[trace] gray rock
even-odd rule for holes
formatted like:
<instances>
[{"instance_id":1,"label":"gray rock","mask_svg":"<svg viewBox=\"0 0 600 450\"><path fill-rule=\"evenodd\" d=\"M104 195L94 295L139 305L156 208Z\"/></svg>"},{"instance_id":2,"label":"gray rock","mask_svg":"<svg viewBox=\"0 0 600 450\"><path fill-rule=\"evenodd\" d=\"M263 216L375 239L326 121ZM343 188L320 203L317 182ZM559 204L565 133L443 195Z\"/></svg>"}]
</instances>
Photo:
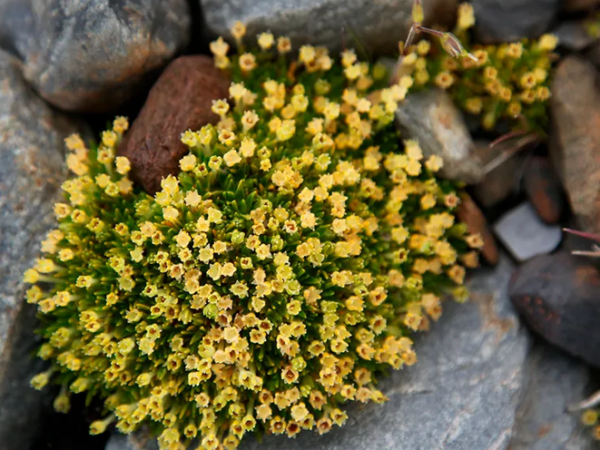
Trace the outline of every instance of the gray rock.
<instances>
[{"instance_id":1,"label":"gray rock","mask_svg":"<svg viewBox=\"0 0 600 450\"><path fill-rule=\"evenodd\" d=\"M460 112L454 105L450 97L443 89L433 89L426 91L409 95L399 106L395 113L396 124L403 134L403 138L417 139L425 156L437 155L444 159L444 166L441 172L442 176L454 180L463 181L469 184L475 184L481 181L484 175L483 166L475 154L475 147Z\"/></svg>"},{"instance_id":2,"label":"gray rock","mask_svg":"<svg viewBox=\"0 0 600 450\"><path fill-rule=\"evenodd\" d=\"M593 65L577 56L569 56L561 61L554 73L551 102L553 124L551 128L550 153L554 165L567 192L572 209L584 230L591 232L600 232L600 193L598 189L600 181L600 114L600 91L597 84L598 74Z\"/></svg>"},{"instance_id":3,"label":"gray rock","mask_svg":"<svg viewBox=\"0 0 600 450\"><path fill-rule=\"evenodd\" d=\"M28 449L37 427L43 395L29 387L29 379L40 370L40 362L31 356L37 345L33 333L35 325L35 310L23 300L25 288L22 282L23 272L32 265L39 252L40 243L53 222L52 205L64 177L63 139L74 130L74 126L63 117L52 111L31 89L22 77L17 62L5 52L0 51L0 333L0 449Z\"/></svg>"},{"instance_id":4,"label":"gray rock","mask_svg":"<svg viewBox=\"0 0 600 450\"><path fill-rule=\"evenodd\" d=\"M593 378L588 366L545 343L540 342L535 344L528 357L526 368L527 382L524 388L524 395L517 413L517 425L511 443L511 450L590 450L596 447L589 431L584 429L579 420L579 414L566 412L567 405L583 399L590 393L588 387Z\"/></svg>"},{"instance_id":5,"label":"gray rock","mask_svg":"<svg viewBox=\"0 0 600 450\"><path fill-rule=\"evenodd\" d=\"M476 34L479 40L485 43L512 42L525 37L530 38L537 37L547 31L558 13L562 4L562 0L473 0L472 3L475 11L476 21Z\"/></svg>"},{"instance_id":6,"label":"gray rock","mask_svg":"<svg viewBox=\"0 0 600 450\"><path fill-rule=\"evenodd\" d=\"M405 38L409 28L412 0L381 0L374 2L366 2L361 0L200 0L207 27L216 35L231 36L229 30L238 19L247 26L249 37L259 32L269 30L275 34L289 36L296 45L307 43L325 45L332 49L339 49L344 46L365 48L379 53L397 50L398 41ZM457 5L457 0L429 0L424 2L426 22L430 24L451 21Z\"/></svg>"},{"instance_id":7,"label":"gray rock","mask_svg":"<svg viewBox=\"0 0 600 450\"><path fill-rule=\"evenodd\" d=\"M581 20L572 20L561 23L552 33L557 36L559 40L559 45L564 48L571 51L581 51L593 44L597 39L591 35L586 29L585 22Z\"/></svg>"},{"instance_id":8,"label":"gray rock","mask_svg":"<svg viewBox=\"0 0 600 450\"><path fill-rule=\"evenodd\" d=\"M267 436L261 444L250 438L243 441L240 450L272 450L284 448L288 450L395 450L399 449L422 450L454 450L507 449L515 426L515 414L524 378L523 367L529 345L529 338L519 323L505 289L514 267L504 255L496 268L478 272L471 281L471 302L464 305L447 302L440 322L433 325L431 331L417 338L416 347L419 362L415 365L393 374L379 385L390 400L383 405L350 405L348 424L322 436L309 432L302 432L293 440L278 436Z\"/></svg>"},{"instance_id":9,"label":"gray rock","mask_svg":"<svg viewBox=\"0 0 600 450\"><path fill-rule=\"evenodd\" d=\"M24 75L46 100L63 109L77 111L107 111L113 109L131 96L150 72L165 65L189 40L191 19L187 2L183 0L103 0L95 1L73 0L0 0L0 43L14 52L24 63Z\"/></svg>"},{"instance_id":10,"label":"gray rock","mask_svg":"<svg viewBox=\"0 0 600 450\"><path fill-rule=\"evenodd\" d=\"M530 203L526 202L506 213L494 224L493 228L498 238L518 261L525 261L535 256L549 253L555 249L560 243L562 238L562 233L560 225L548 225L541 220Z\"/></svg>"},{"instance_id":11,"label":"gray rock","mask_svg":"<svg viewBox=\"0 0 600 450\"><path fill-rule=\"evenodd\" d=\"M158 445L157 441L149 436L148 432L144 430L136 432L130 435L124 435L117 432L116 431L112 433L106 445L105 450L158 450Z\"/></svg>"}]
</instances>

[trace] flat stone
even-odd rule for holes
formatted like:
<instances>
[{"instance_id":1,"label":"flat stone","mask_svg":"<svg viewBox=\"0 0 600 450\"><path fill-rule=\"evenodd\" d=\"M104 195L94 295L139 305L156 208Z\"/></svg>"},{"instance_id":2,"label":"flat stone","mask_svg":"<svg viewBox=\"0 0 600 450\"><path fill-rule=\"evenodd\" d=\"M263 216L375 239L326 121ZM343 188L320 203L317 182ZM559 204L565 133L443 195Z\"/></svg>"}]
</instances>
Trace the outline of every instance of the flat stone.
<instances>
[{"instance_id":1,"label":"flat stone","mask_svg":"<svg viewBox=\"0 0 600 450\"><path fill-rule=\"evenodd\" d=\"M411 23L412 0L379 0L375 2L366 2L361 0L200 0L206 24L210 31L217 35L232 37L229 30L238 19L247 26L249 37L268 30L278 36L282 35L290 37L295 45L309 43L326 46L333 50L349 47L360 47L382 53L397 50L398 42L406 37ZM430 25L437 23L448 23L452 21L456 10L457 0L429 0L422 3L425 9L425 21Z\"/></svg>"},{"instance_id":2,"label":"flat stone","mask_svg":"<svg viewBox=\"0 0 600 450\"><path fill-rule=\"evenodd\" d=\"M565 208L565 204L564 193L559 179L549 159L542 157L532 157L525 166L524 187L529 199L536 211L539 217L547 223L557 223L560 219Z\"/></svg>"},{"instance_id":3,"label":"flat stone","mask_svg":"<svg viewBox=\"0 0 600 450\"><path fill-rule=\"evenodd\" d=\"M585 231L596 233L600 232L600 157L600 95L597 84L598 79L597 72L593 65L577 56L569 56L561 61L554 73L551 102L553 125L550 129L551 135L550 144L550 155L565 188L573 211Z\"/></svg>"},{"instance_id":4,"label":"flat stone","mask_svg":"<svg viewBox=\"0 0 600 450\"><path fill-rule=\"evenodd\" d=\"M582 429L578 414L567 412L567 405L585 399L590 392L588 387L594 380L589 366L559 350L540 341L535 344L528 356L525 371L527 381L523 389L523 398L517 412L517 425L511 443L511 450L591 450L596 447L590 433Z\"/></svg>"},{"instance_id":5,"label":"flat stone","mask_svg":"<svg viewBox=\"0 0 600 450\"><path fill-rule=\"evenodd\" d=\"M493 265L497 264L499 256L498 250L496 242L485 217L480 209L477 205L466 193L461 196L461 202L457 210L457 216L460 222L465 223L470 234L478 234L482 237L484 245L481 251L482 256L489 264Z\"/></svg>"},{"instance_id":6,"label":"flat stone","mask_svg":"<svg viewBox=\"0 0 600 450\"><path fill-rule=\"evenodd\" d=\"M546 254L554 250L560 244L562 237L561 227L557 225L549 225L545 223L539 218L531 204L526 202L511 210L501 217L493 226L494 231L499 240L503 243L514 257L519 261L525 261L537 255Z\"/></svg>"},{"instance_id":7,"label":"flat stone","mask_svg":"<svg viewBox=\"0 0 600 450\"><path fill-rule=\"evenodd\" d=\"M119 0L115 1L57 0L0 0L0 45L12 50L23 62L25 77L47 101L65 110L92 112L111 111L133 95L154 71L161 68L178 52L186 46L191 34L191 17L186 0Z\"/></svg>"},{"instance_id":8,"label":"flat stone","mask_svg":"<svg viewBox=\"0 0 600 450\"><path fill-rule=\"evenodd\" d=\"M408 138L418 140L425 157L436 155L444 159L444 166L440 173L443 177L475 185L483 179L484 174L481 162L476 156L475 147L461 113L455 106L447 92L441 89L432 89L424 92L410 94L399 106L395 114L396 125L401 130L403 139Z\"/></svg>"},{"instance_id":9,"label":"flat stone","mask_svg":"<svg viewBox=\"0 0 600 450\"><path fill-rule=\"evenodd\" d=\"M118 150L119 154L128 157L132 165L132 176L148 193L153 194L160 189L161 178L179 173L179 160L190 151L181 141L181 134L188 129L196 131L208 123L216 123L219 118L211 109L213 100L227 98L229 85L227 77L215 67L212 59L203 55L181 57L170 63L151 90L141 111L122 141Z\"/></svg>"},{"instance_id":10,"label":"flat stone","mask_svg":"<svg viewBox=\"0 0 600 450\"><path fill-rule=\"evenodd\" d=\"M510 282L510 295L512 302L532 329L549 342L595 366L600 368L600 326L600 275L590 258L576 256L563 251L554 254L539 256L520 266Z\"/></svg>"},{"instance_id":11,"label":"flat stone","mask_svg":"<svg viewBox=\"0 0 600 450\"><path fill-rule=\"evenodd\" d=\"M346 425L322 436L312 432L301 432L294 440L281 436L267 436L261 444L249 437L243 441L239 450L272 450L284 448L288 450L427 450L438 449L451 450L508 449L515 422L515 414L523 382L523 367L529 343L526 331L520 326L507 294L507 284L513 269L512 263L504 255L495 269L482 270L475 274L469 285L472 293L470 303L463 305L447 302L439 322L432 325L431 331L417 337L416 349L419 360L415 365L393 373L390 377L382 380L380 386L390 400L384 404L351 405L348 409L349 419Z\"/></svg>"},{"instance_id":12,"label":"flat stone","mask_svg":"<svg viewBox=\"0 0 600 450\"><path fill-rule=\"evenodd\" d=\"M584 20L570 20L561 23L558 27L554 29L553 34L558 37L560 46L568 50L578 52L583 50L593 44L597 39L590 35L586 28Z\"/></svg>"},{"instance_id":13,"label":"flat stone","mask_svg":"<svg viewBox=\"0 0 600 450\"><path fill-rule=\"evenodd\" d=\"M35 309L24 301L25 287L22 282L23 272L33 265L40 249L40 243L54 222L52 207L66 174L64 162L63 139L75 130L74 124L51 109L37 96L22 77L17 60L0 50L0 337L0 449L29 449L38 426L44 395L28 386L30 378L41 370L42 361L31 357L38 344L33 332L36 325Z\"/></svg>"},{"instance_id":14,"label":"flat stone","mask_svg":"<svg viewBox=\"0 0 600 450\"><path fill-rule=\"evenodd\" d=\"M546 32L557 15L562 5L562 0L472 0L476 18L476 37L483 43L513 42L523 38L535 38Z\"/></svg>"}]
</instances>

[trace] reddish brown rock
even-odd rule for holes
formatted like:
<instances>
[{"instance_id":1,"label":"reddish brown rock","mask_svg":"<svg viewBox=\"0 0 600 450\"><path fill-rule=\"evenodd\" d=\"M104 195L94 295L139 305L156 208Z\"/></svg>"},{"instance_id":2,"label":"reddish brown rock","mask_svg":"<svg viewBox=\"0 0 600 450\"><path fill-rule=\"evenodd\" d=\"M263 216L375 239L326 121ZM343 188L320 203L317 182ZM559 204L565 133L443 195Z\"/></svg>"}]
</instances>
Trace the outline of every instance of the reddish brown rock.
<instances>
[{"instance_id":1,"label":"reddish brown rock","mask_svg":"<svg viewBox=\"0 0 600 450\"><path fill-rule=\"evenodd\" d=\"M575 256L565 252L539 256L522 265L512 277L509 289L511 299L516 308L534 331L553 344L595 366L600 368L600 274L588 258Z\"/></svg>"},{"instance_id":2,"label":"reddish brown rock","mask_svg":"<svg viewBox=\"0 0 600 450\"><path fill-rule=\"evenodd\" d=\"M120 145L118 154L128 157L131 162L133 179L152 195L160 189L160 182L162 178L179 172L178 160L188 153L188 148L180 141L181 133L188 129L197 130L209 123L216 123L219 117L211 111L212 100L228 97L229 79L215 67L211 58L202 55L181 57L170 63L151 90L139 115Z\"/></svg>"},{"instance_id":3,"label":"reddish brown rock","mask_svg":"<svg viewBox=\"0 0 600 450\"><path fill-rule=\"evenodd\" d=\"M524 187L527 194L539 217L547 223L558 223L564 209L565 202L562 187L559 179L551 163L547 158L541 157L533 157L526 165L524 177Z\"/></svg>"},{"instance_id":4,"label":"reddish brown rock","mask_svg":"<svg viewBox=\"0 0 600 450\"><path fill-rule=\"evenodd\" d=\"M466 225L469 233L479 233L483 239L484 245L481 251L483 257L488 263L493 265L497 264L499 258L497 245L494 237L489 227L486 219L480 209L468 195L464 194L461 198L461 203L457 210L457 218Z\"/></svg>"},{"instance_id":5,"label":"reddish brown rock","mask_svg":"<svg viewBox=\"0 0 600 450\"><path fill-rule=\"evenodd\" d=\"M585 11L593 9L595 7L600 5L600 0L566 0L564 4L564 8L568 11Z\"/></svg>"},{"instance_id":6,"label":"reddish brown rock","mask_svg":"<svg viewBox=\"0 0 600 450\"><path fill-rule=\"evenodd\" d=\"M562 60L555 72L553 81L551 103L553 122L551 129L551 139L550 154L567 194L574 213L585 231L596 233L600 232L600 96L597 71L592 64L576 56L570 56Z\"/></svg>"}]
</instances>

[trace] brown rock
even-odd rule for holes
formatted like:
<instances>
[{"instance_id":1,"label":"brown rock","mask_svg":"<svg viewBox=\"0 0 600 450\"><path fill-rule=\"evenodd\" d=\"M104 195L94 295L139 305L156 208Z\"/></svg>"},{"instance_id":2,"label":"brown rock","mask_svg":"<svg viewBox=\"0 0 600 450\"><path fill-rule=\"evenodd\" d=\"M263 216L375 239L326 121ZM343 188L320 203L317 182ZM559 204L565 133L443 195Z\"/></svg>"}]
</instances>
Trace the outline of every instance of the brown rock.
<instances>
[{"instance_id":1,"label":"brown rock","mask_svg":"<svg viewBox=\"0 0 600 450\"><path fill-rule=\"evenodd\" d=\"M553 344L595 366L600 368L600 274L588 258L574 256L566 252L561 252L550 255L539 256L522 265L513 276L510 283L509 291L512 302L532 329Z\"/></svg>"},{"instance_id":2,"label":"brown rock","mask_svg":"<svg viewBox=\"0 0 600 450\"><path fill-rule=\"evenodd\" d=\"M120 145L118 154L128 157L131 162L133 178L149 193L153 194L160 189L160 182L162 178L179 172L178 160L188 153L188 149L181 141L181 133L188 129L197 130L209 123L216 123L219 117L211 111L212 101L218 99L227 97L229 84L227 77L215 67L211 58L202 55L181 57L170 63L151 90L139 115Z\"/></svg>"},{"instance_id":3,"label":"brown rock","mask_svg":"<svg viewBox=\"0 0 600 450\"><path fill-rule=\"evenodd\" d=\"M600 0L565 0L564 4L564 8L568 11L586 11L591 9L599 5L600 5Z\"/></svg>"},{"instance_id":4,"label":"brown rock","mask_svg":"<svg viewBox=\"0 0 600 450\"><path fill-rule=\"evenodd\" d=\"M488 171L482 181L474 187L474 195L478 202L485 208L489 208L496 205L518 190L520 179L522 175L522 168L523 158L519 155L509 156L507 160L503 153L504 147L500 144L492 147L486 142L476 142L476 151L475 155L481 160L484 167L494 167Z\"/></svg>"},{"instance_id":5,"label":"brown rock","mask_svg":"<svg viewBox=\"0 0 600 450\"><path fill-rule=\"evenodd\" d=\"M525 169L524 186L526 192L539 217L547 223L558 223L564 209L564 200L562 188L560 181L551 163L547 158L541 157L533 157L527 164Z\"/></svg>"},{"instance_id":6,"label":"brown rock","mask_svg":"<svg viewBox=\"0 0 600 450\"><path fill-rule=\"evenodd\" d=\"M554 123L551 139L551 157L566 190L573 210L585 231L600 233L600 158L600 93L597 87L597 72L593 65L577 56L569 56L561 62L555 72L552 90L551 104Z\"/></svg>"},{"instance_id":7,"label":"brown rock","mask_svg":"<svg viewBox=\"0 0 600 450\"><path fill-rule=\"evenodd\" d=\"M479 233L484 241L484 245L481 252L483 257L488 263L493 265L497 264L499 258L497 246L493 235L489 228L487 221L480 209L468 195L464 194L461 198L462 201L457 210L457 218L466 225L469 233Z\"/></svg>"}]
</instances>

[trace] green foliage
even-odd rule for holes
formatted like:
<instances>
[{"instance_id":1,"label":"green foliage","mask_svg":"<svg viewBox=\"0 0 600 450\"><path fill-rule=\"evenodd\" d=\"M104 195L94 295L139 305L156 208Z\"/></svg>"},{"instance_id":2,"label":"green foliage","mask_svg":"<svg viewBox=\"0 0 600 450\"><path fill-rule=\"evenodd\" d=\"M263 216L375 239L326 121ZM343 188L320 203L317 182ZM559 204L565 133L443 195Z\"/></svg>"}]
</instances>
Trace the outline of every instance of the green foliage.
<instances>
[{"instance_id":1,"label":"green foliage","mask_svg":"<svg viewBox=\"0 0 600 450\"><path fill-rule=\"evenodd\" d=\"M460 6L457 24L454 33L457 37L451 41L463 43L462 53L468 53L472 57L459 59L452 56L456 53L448 49L448 38L433 40L433 44L426 40L419 41L403 59L399 75L408 77L404 83L409 85L414 79L414 90L427 89L436 86L447 90L458 107L471 114L480 116L482 125L487 130L494 129L499 120L507 121L513 131L533 132L545 137L548 124L548 109L550 68L554 57L553 51L558 39L552 35L545 35L536 40L526 40L516 43L484 46L470 43L469 30L475 22L472 6L465 3Z\"/></svg>"}]
</instances>

